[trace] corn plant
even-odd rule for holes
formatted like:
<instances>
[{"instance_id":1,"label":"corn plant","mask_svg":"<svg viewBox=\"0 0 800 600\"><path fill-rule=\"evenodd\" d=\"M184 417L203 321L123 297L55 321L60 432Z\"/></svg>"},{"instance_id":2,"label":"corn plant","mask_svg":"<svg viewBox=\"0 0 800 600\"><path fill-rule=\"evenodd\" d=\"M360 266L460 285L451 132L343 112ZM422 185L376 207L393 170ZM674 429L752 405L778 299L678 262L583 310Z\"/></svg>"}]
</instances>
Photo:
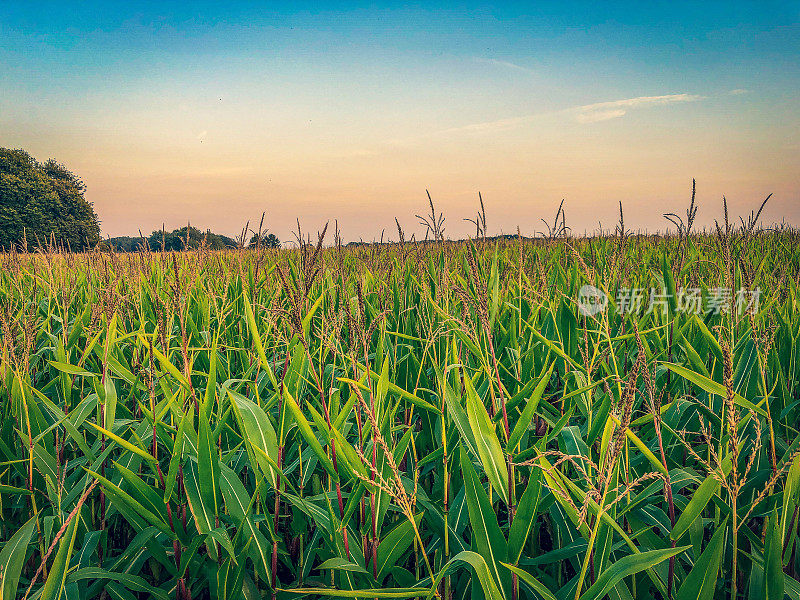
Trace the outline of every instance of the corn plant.
<instances>
[{"instance_id":1,"label":"corn plant","mask_svg":"<svg viewBox=\"0 0 800 600\"><path fill-rule=\"evenodd\" d=\"M614 236L572 239L561 222L547 238L443 242L435 212L434 242L327 248L298 235L297 249L169 253L0 255L0 592L3 600L22 598L288 599L306 597L465 599L800 598L800 453L800 234L794 229L767 231L724 223L714 233L683 230L678 237L634 236L621 227ZM605 309L588 315L578 302L584 285L607 297ZM739 311L738 289L760 290L760 304ZM622 290L644 290L642 310L634 310ZM711 310L686 310L689 302L713 305Z\"/></svg>"}]
</instances>

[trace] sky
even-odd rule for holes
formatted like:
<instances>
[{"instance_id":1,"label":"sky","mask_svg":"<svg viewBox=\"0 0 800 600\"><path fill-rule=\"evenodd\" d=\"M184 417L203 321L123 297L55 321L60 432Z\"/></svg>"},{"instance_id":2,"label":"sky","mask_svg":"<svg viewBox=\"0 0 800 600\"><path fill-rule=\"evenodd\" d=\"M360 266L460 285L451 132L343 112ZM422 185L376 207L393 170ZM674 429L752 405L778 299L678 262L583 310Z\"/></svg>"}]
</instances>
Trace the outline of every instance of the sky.
<instances>
[{"instance_id":1,"label":"sky","mask_svg":"<svg viewBox=\"0 0 800 600\"><path fill-rule=\"evenodd\" d=\"M423 232L415 215L428 211L426 188L445 217L446 237L473 235L479 192L485 200L488 234L543 231L563 198L567 223L577 234L615 226L621 200L627 227L652 231L667 229L664 212L686 212L693 177L697 179L698 225L709 226L721 216L723 194L733 215L746 215L772 192L763 219L800 225L800 2L553 2L486 4L280 3L210 2L0 2L0 147L23 148L41 161L54 157L83 179L105 236L130 235L187 224L234 236L266 210L265 225L283 240L291 239L298 218L304 230L315 231L336 218L344 240L397 239L395 216L409 235Z\"/></svg>"}]
</instances>

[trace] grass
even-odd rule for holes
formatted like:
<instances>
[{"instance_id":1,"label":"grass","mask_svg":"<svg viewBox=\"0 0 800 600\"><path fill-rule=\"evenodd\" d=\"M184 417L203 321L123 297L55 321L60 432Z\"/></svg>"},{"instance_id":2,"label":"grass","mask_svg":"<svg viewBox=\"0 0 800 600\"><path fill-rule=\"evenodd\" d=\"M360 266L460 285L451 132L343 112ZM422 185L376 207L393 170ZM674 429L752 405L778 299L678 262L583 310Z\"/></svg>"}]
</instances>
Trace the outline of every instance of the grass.
<instances>
[{"instance_id":1,"label":"grass","mask_svg":"<svg viewBox=\"0 0 800 600\"><path fill-rule=\"evenodd\" d=\"M387 598L594 599L607 598L800 598L798 537L800 384L800 234L795 230L762 231L749 224L721 226L715 234L691 234L691 224L676 237L630 236L622 224L614 236L572 239L557 218L549 239L324 248L304 241L299 249L175 253L2 255L0 282L0 564L2 600L17 598ZM735 290L716 314L681 311L678 292L693 287L707 302L719 287ZM578 290L587 283L609 293L608 309L589 317L577 310ZM637 314L620 311L617 290L644 288L644 306ZM758 310L739 312L735 289L761 290ZM672 294L648 313L649 289ZM440 238L434 206L430 226Z\"/></svg>"}]
</instances>

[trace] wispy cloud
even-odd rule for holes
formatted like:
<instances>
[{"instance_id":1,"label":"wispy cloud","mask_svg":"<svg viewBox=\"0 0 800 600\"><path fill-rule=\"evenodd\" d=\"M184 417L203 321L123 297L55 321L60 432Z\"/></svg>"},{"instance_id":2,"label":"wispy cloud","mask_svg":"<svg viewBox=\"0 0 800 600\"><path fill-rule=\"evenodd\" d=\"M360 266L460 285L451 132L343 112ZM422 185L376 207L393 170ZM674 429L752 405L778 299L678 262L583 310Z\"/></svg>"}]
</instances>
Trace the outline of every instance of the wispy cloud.
<instances>
[{"instance_id":1,"label":"wispy cloud","mask_svg":"<svg viewBox=\"0 0 800 600\"><path fill-rule=\"evenodd\" d=\"M576 119L582 123L590 123L603 121L621 117L626 114L626 110L622 109L609 109L607 110L594 110L577 114Z\"/></svg>"},{"instance_id":2,"label":"wispy cloud","mask_svg":"<svg viewBox=\"0 0 800 600\"><path fill-rule=\"evenodd\" d=\"M436 133L443 134L466 132L479 133L496 131L513 128L530 122L545 115L541 114L534 114L486 122L476 123L450 128Z\"/></svg>"},{"instance_id":3,"label":"wispy cloud","mask_svg":"<svg viewBox=\"0 0 800 600\"><path fill-rule=\"evenodd\" d=\"M589 123L603 121L621 117L627 114L628 110L643 107L690 102L702 100L703 96L682 93L656 96L644 96L607 102L596 103L577 107L573 109L576 120L582 123Z\"/></svg>"},{"instance_id":4,"label":"wispy cloud","mask_svg":"<svg viewBox=\"0 0 800 600\"><path fill-rule=\"evenodd\" d=\"M728 92L731 95L737 95L746 94L750 92L750 90L741 88L736 88L738 89L733 89Z\"/></svg>"},{"instance_id":5,"label":"wispy cloud","mask_svg":"<svg viewBox=\"0 0 800 600\"><path fill-rule=\"evenodd\" d=\"M475 60L480 63L500 67L506 69L528 73L535 73L534 70L511 62L497 59L477 57Z\"/></svg>"},{"instance_id":6,"label":"wispy cloud","mask_svg":"<svg viewBox=\"0 0 800 600\"><path fill-rule=\"evenodd\" d=\"M465 133L483 133L509 129L521 126L543 117L562 116L568 116L581 123L594 123L622 117L633 109L670 104L692 102L703 100L704 96L683 93L657 96L644 96L577 106L557 111L532 114L492 121L470 124L441 131L436 134Z\"/></svg>"}]
</instances>

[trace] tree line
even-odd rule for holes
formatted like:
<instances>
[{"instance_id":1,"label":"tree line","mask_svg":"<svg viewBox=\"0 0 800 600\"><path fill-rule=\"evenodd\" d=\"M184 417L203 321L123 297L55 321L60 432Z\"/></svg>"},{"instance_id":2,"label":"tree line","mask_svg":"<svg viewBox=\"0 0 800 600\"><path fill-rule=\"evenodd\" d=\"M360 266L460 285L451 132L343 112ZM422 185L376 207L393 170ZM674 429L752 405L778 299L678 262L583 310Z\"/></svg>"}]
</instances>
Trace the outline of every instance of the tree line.
<instances>
[{"instance_id":1,"label":"tree line","mask_svg":"<svg viewBox=\"0 0 800 600\"><path fill-rule=\"evenodd\" d=\"M24 150L0 148L0 250L32 251L38 248L53 247L71 251L84 251L95 248L120 252L134 252L146 249L170 251L197 249L201 247L217 250L240 247L236 239L209 231L204 232L189 225L169 231L156 229L148 236L124 236L102 239L99 219L91 203L85 199L86 184L65 166L54 159L41 163ZM253 234L247 246L277 248L282 244L273 233Z\"/></svg>"},{"instance_id":2,"label":"tree line","mask_svg":"<svg viewBox=\"0 0 800 600\"><path fill-rule=\"evenodd\" d=\"M100 240L100 228L98 218L91 204L84 199L85 184L64 166L53 159L40 163L23 150L0 148L0 248L26 250L53 244L77 251L93 248Z\"/></svg>"}]
</instances>

